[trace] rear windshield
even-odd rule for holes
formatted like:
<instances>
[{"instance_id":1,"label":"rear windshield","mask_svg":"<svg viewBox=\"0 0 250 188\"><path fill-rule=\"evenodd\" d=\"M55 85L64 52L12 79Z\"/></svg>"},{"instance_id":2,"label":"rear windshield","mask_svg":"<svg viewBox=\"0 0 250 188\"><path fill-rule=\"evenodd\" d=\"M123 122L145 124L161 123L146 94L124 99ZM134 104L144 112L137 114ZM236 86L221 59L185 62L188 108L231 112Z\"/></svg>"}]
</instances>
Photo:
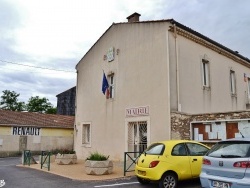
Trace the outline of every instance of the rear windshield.
<instances>
[{"instance_id":1,"label":"rear windshield","mask_svg":"<svg viewBox=\"0 0 250 188\"><path fill-rule=\"evenodd\" d=\"M233 158L244 157L248 157L250 156L249 154L250 142L244 141L223 141L225 142L220 142L213 146L210 151L206 154L208 156L222 158Z\"/></svg>"},{"instance_id":2,"label":"rear windshield","mask_svg":"<svg viewBox=\"0 0 250 188\"><path fill-rule=\"evenodd\" d=\"M164 151L165 147L165 145L160 143L156 143L154 144L153 144L147 148L145 152L146 154L157 155L162 155Z\"/></svg>"}]
</instances>

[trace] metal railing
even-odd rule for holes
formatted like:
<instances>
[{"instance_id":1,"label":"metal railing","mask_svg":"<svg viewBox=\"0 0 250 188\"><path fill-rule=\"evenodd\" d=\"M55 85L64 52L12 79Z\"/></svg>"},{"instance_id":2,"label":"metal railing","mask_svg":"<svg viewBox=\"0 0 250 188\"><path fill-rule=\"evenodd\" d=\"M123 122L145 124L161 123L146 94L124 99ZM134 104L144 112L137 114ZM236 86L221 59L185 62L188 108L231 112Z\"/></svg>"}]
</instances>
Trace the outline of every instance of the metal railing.
<instances>
[{"instance_id":1,"label":"metal railing","mask_svg":"<svg viewBox=\"0 0 250 188\"><path fill-rule=\"evenodd\" d=\"M51 152L46 151L42 151L41 156L41 162L40 160L41 166L41 170L43 167L48 169L49 172L50 170L50 160Z\"/></svg>"},{"instance_id":2,"label":"metal railing","mask_svg":"<svg viewBox=\"0 0 250 188\"><path fill-rule=\"evenodd\" d=\"M124 152L124 176L126 176L126 172L130 172L134 171L134 165L135 165L137 160L141 154L143 152ZM128 168L127 166L128 164ZM132 168L133 166L133 170Z\"/></svg>"}]
</instances>

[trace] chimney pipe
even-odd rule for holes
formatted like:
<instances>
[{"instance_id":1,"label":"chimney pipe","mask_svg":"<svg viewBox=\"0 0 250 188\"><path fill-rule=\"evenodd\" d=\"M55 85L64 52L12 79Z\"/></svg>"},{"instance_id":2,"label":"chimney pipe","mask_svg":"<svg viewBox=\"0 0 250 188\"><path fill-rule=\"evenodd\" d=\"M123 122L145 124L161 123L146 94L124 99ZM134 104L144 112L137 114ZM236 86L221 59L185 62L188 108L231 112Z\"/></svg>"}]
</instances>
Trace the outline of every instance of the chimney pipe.
<instances>
[{"instance_id":1,"label":"chimney pipe","mask_svg":"<svg viewBox=\"0 0 250 188\"><path fill-rule=\"evenodd\" d=\"M139 22L139 18L141 15L140 14L135 12L136 13L134 13L126 18L129 20L127 21L131 23L134 22Z\"/></svg>"}]
</instances>

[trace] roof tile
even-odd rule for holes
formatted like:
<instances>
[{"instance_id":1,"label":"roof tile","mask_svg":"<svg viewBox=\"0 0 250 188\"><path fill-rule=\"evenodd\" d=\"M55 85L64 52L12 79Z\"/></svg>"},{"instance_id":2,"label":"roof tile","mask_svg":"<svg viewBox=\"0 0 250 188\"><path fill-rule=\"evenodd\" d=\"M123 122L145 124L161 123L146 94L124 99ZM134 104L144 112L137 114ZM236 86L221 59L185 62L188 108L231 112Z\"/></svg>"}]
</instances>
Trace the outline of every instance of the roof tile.
<instances>
[{"instance_id":1,"label":"roof tile","mask_svg":"<svg viewBox=\"0 0 250 188\"><path fill-rule=\"evenodd\" d=\"M0 125L8 126L13 125L24 126L28 126L47 127L68 128L73 128L74 126L74 116L61 115L53 114L47 114L32 112L21 112L4 110L0 110Z\"/></svg>"}]
</instances>

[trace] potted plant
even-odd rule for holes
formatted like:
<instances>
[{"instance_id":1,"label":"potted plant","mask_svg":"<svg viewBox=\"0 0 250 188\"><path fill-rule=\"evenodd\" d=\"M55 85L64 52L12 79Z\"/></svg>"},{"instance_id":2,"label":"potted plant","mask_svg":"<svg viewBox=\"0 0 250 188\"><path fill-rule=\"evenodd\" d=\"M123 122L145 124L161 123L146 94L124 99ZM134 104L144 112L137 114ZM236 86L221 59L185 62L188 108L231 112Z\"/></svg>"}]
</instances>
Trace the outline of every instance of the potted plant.
<instances>
[{"instance_id":1,"label":"potted plant","mask_svg":"<svg viewBox=\"0 0 250 188\"><path fill-rule=\"evenodd\" d=\"M95 153L90 153L90 154L87 158L85 162L85 172L89 175L102 175L111 174L113 170L113 163L110 159L109 161L109 156L104 155L98 152L93 152Z\"/></svg>"},{"instance_id":2,"label":"potted plant","mask_svg":"<svg viewBox=\"0 0 250 188\"><path fill-rule=\"evenodd\" d=\"M63 150L58 150L53 152L57 152L55 160L56 163L60 165L64 165L75 164L77 163L77 158L76 154L74 150L62 149Z\"/></svg>"}]
</instances>

